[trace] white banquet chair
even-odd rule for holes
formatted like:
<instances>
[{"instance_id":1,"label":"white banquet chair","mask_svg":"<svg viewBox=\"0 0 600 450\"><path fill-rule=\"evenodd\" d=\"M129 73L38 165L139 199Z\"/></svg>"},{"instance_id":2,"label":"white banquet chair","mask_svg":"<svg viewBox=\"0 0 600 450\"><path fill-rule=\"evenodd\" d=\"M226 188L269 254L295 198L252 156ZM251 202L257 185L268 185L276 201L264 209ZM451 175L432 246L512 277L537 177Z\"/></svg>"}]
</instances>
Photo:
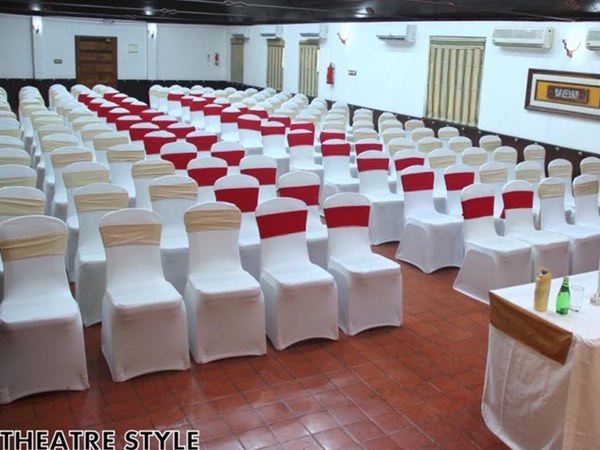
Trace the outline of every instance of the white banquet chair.
<instances>
[{"instance_id":1,"label":"white banquet chair","mask_svg":"<svg viewBox=\"0 0 600 450\"><path fill-rule=\"evenodd\" d=\"M152 206L149 189L150 183L157 178L175 174L175 170L174 166L171 162L160 159L143 159L134 163L131 167L131 174L135 189L135 207L138 208L152 210Z\"/></svg>"},{"instance_id":2,"label":"white banquet chair","mask_svg":"<svg viewBox=\"0 0 600 450\"><path fill-rule=\"evenodd\" d=\"M107 151L107 159L108 165L111 175L111 183L122 187L128 192L128 205L132 207L136 204L136 191L132 173L133 165L137 162L145 159L145 152L143 146L131 143L129 144L121 144L110 147Z\"/></svg>"}]
</instances>

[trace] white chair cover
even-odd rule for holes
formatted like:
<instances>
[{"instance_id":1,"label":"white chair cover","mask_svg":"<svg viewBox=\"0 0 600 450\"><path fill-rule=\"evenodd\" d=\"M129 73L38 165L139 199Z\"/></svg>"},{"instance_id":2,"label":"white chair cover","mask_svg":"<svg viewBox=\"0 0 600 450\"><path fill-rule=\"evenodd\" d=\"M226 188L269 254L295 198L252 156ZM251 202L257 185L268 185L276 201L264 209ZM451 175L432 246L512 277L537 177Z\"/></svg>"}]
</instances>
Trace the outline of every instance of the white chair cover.
<instances>
[{"instance_id":1,"label":"white chair cover","mask_svg":"<svg viewBox=\"0 0 600 450\"><path fill-rule=\"evenodd\" d=\"M355 193L340 193L330 197L325 201L324 209L329 235L329 259L328 270L335 278L338 290L338 325L346 334L353 335L368 329L381 326L400 326L402 322L402 281L400 265L371 251L368 235L369 201L365 196Z\"/></svg>"},{"instance_id":2,"label":"white chair cover","mask_svg":"<svg viewBox=\"0 0 600 450\"><path fill-rule=\"evenodd\" d=\"M307 206L301 201L294 198L277 198L266 201L257 207L256 218L260 232L261 246L261 262L260 283L263 290L265 301L267 335L276 349L281 350L297 342L311 338L338 339L337 291L334 278L322 268L310 262L307 247L305 233L307 217Z\"/></svg>"},{"instance_id":3,"label":"white chair cover","mask_svg":"<svg viewBox=\"0 0 600 450\"><path fill-rule=\"evenodd\" d=\"M149 186L152 181L160 177L175 174L175 167L171 162L160 159L146 159L135 162L131 167L131 174L135 189L135 208L152 210L152 205L150 197Z\"/></svg>"},{"instance_id":4,"label":"white chair cover","mask_svg":"<svg viewBox=\"0 0 600 450\"><path fill-rule=\"evenodd\" d=\"M239 251L239 230L241 222L241 213L237 207L228 203L216 202L207 202L193 206L185 212L185 223L190 246L190 262L184 297L187 312L190 349L195 362L203 363L224 358L251 355L266 354L265 310L263 296L258 282L247 272L242 269Z\"/></svg>"},{"instance_id":5,"label":"white chair cover","mask_svg":"<svg viewBox=\"0 0 600 450\"><path fill-rule=\"evenodd\" d=\"M0 306L0 352L2 359L0 366L0 403L7 403L22 397L41 392L61 390L81 390L89 388L82 323L77 304L71 294L65 273L64 257L66 238L66 226L60 219L37 215L9 219L0 224L0 251L4 265L4 297Z\"/></svg>"},{"instance_id":6,"label":"white chair cover","mask_svg":"<svg viewBox=\"0 0 600 450\"><path fill-rule=\"evenodd\" d=\"M350 165L350 143L339 139L332 139L322 143L321 148L323 156L323 184L321 206L325 199L334 194L340 192L358 192L358 179L351 176Z\"/></svg>"},{"instance_id":7,"label":"white chair cover","mask_svg":"<svg viewBox=\"0 0 600 450\"><path fill-rule=\"evenodd\" d=\"M475 173L473 169L463 164L455 164L446 168L444 172L444 178L446 189L445 209L443 212L446 214L462 218L461 194L463 189L475 182Z\"/></svg>"},{"instance_id":8,"label":"white chair cover","mask_svg":"<svg viewBox=\"0 0 600 450\"><path fill-rule=\"evenodd\" d=\"M596 228L600 228L600 217L598 207L599 180L595 175L589 174L581 174L573 180L573 192L575 204L575 210L574 223L577 225L582 225Z\"/></svg>"},{"instance_id":9,"label":"white chair cover","mask_svg":"<svg viewBox=\"0 0 600 450\"><path fill-rule=\"evenodd\" d=\"M226 176L228 171L227 162L223 159L211 156L203 156L192 160L188 164L187 170L188 176L194 179L198 185L198 202L215 201L214 183L220 178Z\"/></svg>"},{"instance_id":10,"label":"white chair cover","mask_svg":"<svg viewBox=\"0 0 600 450\"><path fill-rule=\"evenodd\" d=\"M287 134L287 139L289 151L289 157L285 158L289 160L289 171L306 171L314 173L319 176L321 181L323 178L323 165L315 162L314 134L308 130L300 129L292 130ZM285 170L284 166L281 170Z\"/></svg>"},{"instance_id":11,"label":"white chair cover","mask_svg":"<svg viewBox=\"0 0 600 450\"><path fill-rule=\"evenodd\" d=\"M170 161L174 165L176 175L187 175L187 167L190 161L196 158L198 154L196 146L191 143L185 141L181 141L177 141L168 143L162 146L160 150L160 156L162 160Z\"/></svg>"},{"instance_id":12,"label":"white chair cover","mask_svg":"<svg viewBox=\"0 0 600 450\"><path fill-rule=\"evenodd\" d=\"M212 145L211 150L211 156L220 158L226 161L228 168L228 174L240 174L240 169L239 165L245 154L245 149L237 142L230 142L220 141Z\"/></svg>"},{"instance_id":13,"label":"white chair cover","mask_svg":"<svg viewBox=\"0 0 600 450\"><path fill-rule=\"evenodd\" d=\"M264 155L247 155L240 162L240 173L243 174L252 176L258 180L259 184L259 194L258 203L277 197L276 188L277 166L277 162L274 158Z\"/></svg>"},{"instance_id":14,"label":"white chair cover","mask_svg":"<svg viewBox=\"0 0 600 450\"><path fill-rule=\"evenodd\" d=\"M238 117L237 122L239 137L239 141L246 151L246 155L259 154L263 153L261 129L261 118L257 115L252 114L249 110L250 114L242 114Z\"/></svg>"}]
</instances>

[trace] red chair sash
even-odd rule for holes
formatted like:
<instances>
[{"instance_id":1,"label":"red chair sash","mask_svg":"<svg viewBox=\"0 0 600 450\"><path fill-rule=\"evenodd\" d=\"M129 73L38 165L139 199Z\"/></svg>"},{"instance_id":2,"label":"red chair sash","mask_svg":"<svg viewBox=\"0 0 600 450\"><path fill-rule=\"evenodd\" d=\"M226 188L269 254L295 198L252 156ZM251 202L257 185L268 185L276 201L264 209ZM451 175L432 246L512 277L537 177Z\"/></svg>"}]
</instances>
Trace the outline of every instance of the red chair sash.
<instances>
[{"instance_id":1,"label":"red chair sash","mask_svg":"<svg viewBox=\"0 0 600 450\"><path fill-rule=\"evenodd\" d=\"M212 153L212 156L225 160L228 166L239 166L240 161L245 155L245 150L232 150L230 151L220 151Z\"/></svg>"},{"instance_id":2,"label":"red chair sash","mask_svg":"<svg viewBox=\"0 0 600 450\"><path fill-rule=\"evenodd\" d=\"M247 112L257 116L262 119L268 119L268 112L265 110L256 110L250 109Z\"/></svg>"},{"instance_id":3,"label":"red chair sash","mask_svg":"<svg viewBox=\"0 0 600 450\"><path fill-rule=\"evenodd\" d=\"M107 118L109 117L109 112L113 109L117 108L119 107L114 104L106 106L101 104L97 112L98 117Z\"/></svg>"},{"instance_id":4,"label":"red chair sash","mask_svg":"<svg viewBox=\"0 0 600 450\"><path fill-rule=\"evenodd\" d=\"M411 157L409 158L403 158L394 160L394 165L397 172L400 172L405 169L412 166L418 165L423 166L426 160L422 157Z\"/></svg>"},{"instance_id":5,"label":"red chair sash","mask_svg":"<svg viewBox=\"0 0 600 450\"><path fill-rule=\"evenodd\" d=\"M334 139L339 139L344 140L345 138L345 134L344 132L336 131L322 131L319 136L319 139L321 143L323 143L329 140Z\"/></svg>"},{"instance_id":6,"label":"red chair sash","mask_svg":"<svg viewBox=\"0 0 600 450\"><path fill-rule=\"evenodd\" d=\"M237 111L222 111L221 116L221 123L236 123L237 125L237 120L241 112Z\"/></svg>"},{"instance_id":7,"label":"red chair sash","mask_svg":"<svg viewBox=\"0 0 600 450\"><path fill-rule=\"evenodd\" d=\"M326 222L328 228L349 227L368 227L369 223L369 219L370 207L366 205L362 205L358 206L352 206L332 207L324 209Z\"/></svg>"},{"instance_id":8,"label":"red chair sash","mask_svg":"<svg viewBox=\"0 0 600 450\"><path fill-rule=\"evenodd\" d=\"M291 118L286 116L271 116L269 119L269 121L273 122L277 122L282 124L286 127L290 127L291 123Z\"/></svg>"},{"instance_id":9,"label":"red chair sash","mask_svg":"<svg viewBox=\"0 0 600 450\"><path fill-rule=\"evenodd\" d=\"M221 105L210 104L205 106L203 110L205 115L206 116L220 116L223 108Z\"/></svg>"},{"instance_id":10,"label":"red chair sash","mask_svg":"<svg viewBox=\"0 0 600 450\"><path fill-rule=\"evenodd\" d=\"M91 102L92 98L87 95L89 94L85 93L78 94L77 101L86 105L87 106Z\"/></svg>"},{"instance_id":11,"label":"red chair sash","mask_svg":"<svg viewBox=\"0 0 600 450\"><path fill-rule=\"evenodd\" d=\"M513 191L511 192L506 192L502 194L504 209L533 208L533 191Z\"/></svg>"},{"instance_id":12,"label":"red chair sash","mask_svg":"<svg viewBox=\"0 0 600 450\"><path fill-rule=\"evenodd\" d=\"M186 136L185 139L188 142L192 144L196 147L198 151L210 151L211 146L216 143L218 139L216 134L207 134L209 135L193 136Z\"/></svg>"},{"instance_id":13,"label":"red chair sash","mask_svg":"<svg viewBox=\"0 0 600 450\"><path fill-rule=\"evenodd\" d=\"M132 114L137 115L141 117L141 113L146 110L148 109L148 105L144 103L140 102L136 102L128 104L127 108L131 111Z\"/></svg>"},{"instance_id":14,"label":"red chair sash","mask_svg":"<svg viewBox=\"0 0 600 450\"><path fill-rule=\"evenodd\" d=\"M190 106L190 111L195 111L193 112L199 111L203 111L205 106L209 103L205 100L207 99L198 98L194 98Z\"/></svg>"},{"instance_id":15,"label":"red chair sash","mask_svg":"<svg viewBox=\"0 0 600 450\"><path fill-rule=\"evenodd\" d=\"M94 98L89 102L88 107L91 111L98 113L101 106L104 102L104 100L102 99Z\"/></svg>"},{"instance_id":16,"label":"red chair sash","mask_svg":"<svg viewBox=\"0 0 600 450\"><path fill-rule=\"evenodd\" d=\"M147 155L152 154L160 154L160 150L162 146L168 143L174 142L177 140L175 136L170 137L156 136L149 136L145 135L143 139L145 150Z\"/></svg>"},{"instance_id":17,"label":"red chair sash","mask_svg":"<svg viewBox=\"0 0 600 450\"><path fill-rule=\"evenodd\" d=\"M314 206L319 204L319 200L320 185L309 185L309 186L285 187L279 188L278 192L280 197L284 197L295 198L304 201L307 206Z\"/></svg>"},{"instance_id":18,"label":"red chair sash","mask_svg":"<svg viewBox=\"0 0 600 450\"><path fill-rule=\"evenodd\" d=\"M359 155L364 152L367 151L373 150L378 151L383 151L383 144L374 142L372 143L356 143L355 145L355 149L356 155Z\"/></svg>"},{"instance_id":19,"label":"red chair sash","mask_svg":"<svg viewBox=\"0 0 600 450\"><path fill-rule=\"evenodd\" d=\"M135 141L139 140L143 140L144 136L150 132L159 131L155 128L151 128L143 127L141 128L130 128L129 131L130 136L131 140Z\"/></svg>"},{"instance_id":20,"label":"red chair sash","mask_svg":"<svg viewBox=\"0 0 600 450\"><path fill-rule=\"evenodd\" d=\"M138 117L134 118L120 119L116 121L116 126L118 131L129 131L131 127L135 124L144 122L141 118Z\"/></svg>"},{"instance_id":21,"label":"red chair sash","mask_svg":"<svg viewBox=\"0 0 600 450\"><path fill-rule=\"evenodd\" d=\"M164 114L160 111L149 109L148 109L141 111L139 114L142 119L147 122L150 122L154 117L158 117Z\"/></svg>"},{"instance_id":22,"label":"red chair sash","mask_svg":"<svg viewBox=\"0 0 600 450\"><path fill-rule=\"evenodd\" d=\"M287 136L288 145L290 148L302 145L313 145L314 141L314 135L311 133L301 132L303 133L289 133Z\"/></svg>"},{"instance_id":23,"label":"red chair sash","mask_svg":"<svg viewBox=\"0 0 600 450\"><path fill-rule=\"evenodd\" d=\"M202 97L207 103L205 104L212 104L216 101L216 97L215 97L210 94L203 94Z\"/></svg>"},{"instance_id":24,"label":"red chair sash","mask_svg":"<svg viewBox=\"0 0 600 450\"><path fill-rule=\"evenodd\" d=\"M285 126L281 125L275 125L277 126L270 125L268 126L261 126L261 132L262 136L277 135L284 135L285 133ZM274 122L270 122L271 125Z\"/></svg>"},{"instance_id":25,"label":"red chair sash","mask_svg":"<svg viewBox=\"0 0 600 450\"><path fill-rule=\"evenodd\" d=\"M161 130L163 130L167 131L169 126L173 124L177 123L177 120L173 118L163 119L158 120L155 118L151 120L151 123L158 125Z\"/></svg>"},{"instance_id":26,"label":"red chair sash","mask_svg":"<svg viewBox=\"0 0 600 450\"><path fill-rule=\"evenodd\" d=\"M215 190L215 196L217 201L222 201L231 203L237 206L242 213L249 212L254 212L258 203L259 187L245 187L243 188L232 188Z\"/></svg>"},{"instance_id":27,"label":"red chair sash","mask_svg":"<svg viewBox=\"0 0 600 450\"><path fill-rule=\"evenodd\" d=\"M338 156L350 156L350 144L347 142L337 144L323 143L321 147L323 157Z\"/></svg>"},{"instance_id":28,"label":"red chair sash","mask_svg":"<svg viewBox=\"0 0 600 450\"><path fill-rule=\"evenodd\" d=\"M181 98L181 103L182 107L190 107L194 99L194 97L190 95L186 95Z\"/></svg>"},{"instance_id":29,"label":"red chair sash","mask_svg":"<svg viewBox=\"0 0 600 450\"><path fill-rule=\"evenodd\" d=\"M240 129L256 131L260 132L261 128L261 124L260 120L252 119L246 119L238 118L238 128Z\"/></svg>"},{"instance_id":30,"label":"red chair sash","mask_svg":"<svg viewBox=\"0 0 600 450\"><path fill-rule=\"evenodd\" d=\"M494 208L494 199L493 195L488 197L483 197L466 200L462 202L463 218L467 220L479 218L484 217L493 216Z\"/></svg>"},{"instance_id":31,"label":"red chair sash","mask_svg":"<svg viewBox=\"0 0 600 450\"><path fill-rule=\"evenodd\" d=\"M252 176L258 180L261 186L266 185L274 185L276 182L276 168L249 168L245 169L241 169L239 173Z\"/></svg>"},{"instance_id":32,"label":"red chair sash","mask_svg":"<svg viewBox=\"0 0 600 450\"><path fill-rule=\"evenodd\" d=\"M111 111L107 116L107 122L116 124L118 119L127 115L131 115L130 111L126 110L128 111L123 111L112 113Z\"/></svg>"},{"instance_id":33,"label":"red chair sash","mask_svg":"<svg viewBox=\"0 0 600 450\"><path fill-rule=\"evenodd\" d=\"M205 187L214 186L215 182L220 178L227 175L227 167L208 167L206 168L196 168L188 170L188 175L192 178L197 182L198 186Z\"/></svg>"},{"instance_id":34,"label":"red chair sash","mask_svg":"<svg viewBox=\"0 0 600 450\"><path fill-rule=\"evenodd\" d=\"M306 228L307 214L307 210L302 210L298 211L292 211L266 215L257 216L256 218L259 231L260 238L265 239L287 235L301 232L305 232Z\"/></svg>"},{"instance_id":35,"label":"red chair sash","mask_svg":"<svg viewBox=\"0 0 600 450\"><path fill-rule=\"evenodd\" d=\"M179 101L183 98L184 94L182 93L175 93L169 92L167 96L167 101Z\"/></svg>"},{"instance_id":36,"label":"red chair sash","mask_svg":"<svg viewBox=\"0 0 600 450\"><path fill-rule=\"evenodd\" d=\"M297 122L295 123L291 123L290 126L290 130L294 130L301 129L311 131L314 135L315 131L315 125L311 122Z\"/></svg>"},{"instance_id":37,"label":"red chair sash","mask_svg":"<svg viewBox=\"0 0 600 450\"><path fill-rule=\"evenodd\" d=\"M359 172L371 171L380 170L388 172L389 167L389 160L385 158L373 158L367 159L357 158L357 168Z\"/></svg>"},{"instance_id":38,"label":"red chair sash","mask_svg":"<svg viewBox=\"0 0 600 450\"><path fill-rule=\"evenodd\" d=\"M119 94L119 92L107 92L103 94L103 98L109 101L113 101L113 98L114 96Z\"/></svg>"},{"instance_id":39,"label":"red chair sash","mask_svg":"<svg viewBox=\"0 0 600 450\"><path fill-rule=\"evenodd\" d=\"M402 184L404 192L413 192L418 191L429 190L433 189L434 179L434 172L423 172L422 173L418 173L403 175L401 177Z\"/></svg>"},{"instance_id":40,"label":"red chair sash","mask_svg":"<svg viewBox=\"0 0 600 450\"><path fill-rule=\"evenodd\" d=\"M187 135L188 134L193 132L196 131L195 127L191 126L169 126L166 131L173 133L179 139L185 139Z\"/></svg>"},{"instance_id":41,"label":"red chair sash","mask_svg":"<svg viewBox=\"0 0 600 450\"><path fill-rule=\"evenodd\" d=\"M444 174L445 183L447 191L454 191L461 190L466 187L474 183L474 172L462 172L458 173L450 173Z\"/></svg>"},{"instance_id":42,"label":"red chair sash","mask_svg":"<svg viewBox=\"0 0 600 450\"><path fill-rule=\"evenodd\" d=\"M162 159L172 162L177 170L186 170L188 164L191 160L196 158L197 153L186 152L182 153L168 153L160 155Z\"/></svg>"},{"instance_id":43,"label":"red chair sash","mask_svg":"<svg viewBox=\"0 0 600 450\"><path fill-rule=\"evenodd\" d=\"M239 106L238 108L240 112L240 114L244 114L248 113L249 109L247 106Z\"/></svg>"}]
</instances>

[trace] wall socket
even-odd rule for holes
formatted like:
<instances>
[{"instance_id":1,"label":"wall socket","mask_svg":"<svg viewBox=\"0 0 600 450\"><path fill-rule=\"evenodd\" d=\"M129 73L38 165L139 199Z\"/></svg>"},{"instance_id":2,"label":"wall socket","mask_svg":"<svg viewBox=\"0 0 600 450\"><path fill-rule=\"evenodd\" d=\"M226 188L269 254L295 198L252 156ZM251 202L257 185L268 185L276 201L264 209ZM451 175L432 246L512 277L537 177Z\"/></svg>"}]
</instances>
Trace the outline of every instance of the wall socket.
<instances>
[{"instance_id":1,"label":"wall socket","mask_svg":"<svg viewBox=\"0 0 600 450\"><path fill-rule=\"evenodd\" d=\"M357 75L357 71L355 70L348 70L348 75L351 76L355 76Z\"/></svg>"}]
</instances>

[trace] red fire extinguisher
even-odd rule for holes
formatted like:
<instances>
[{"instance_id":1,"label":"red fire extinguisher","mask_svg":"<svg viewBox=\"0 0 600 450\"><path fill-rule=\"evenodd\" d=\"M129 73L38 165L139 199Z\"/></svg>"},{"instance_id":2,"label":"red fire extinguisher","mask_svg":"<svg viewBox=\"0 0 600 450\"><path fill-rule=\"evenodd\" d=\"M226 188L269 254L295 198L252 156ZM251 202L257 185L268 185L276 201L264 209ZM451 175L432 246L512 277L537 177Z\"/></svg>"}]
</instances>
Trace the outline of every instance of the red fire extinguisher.
<instances>
[{"instance_id":1,"label":"red fire extinguisher","mask_svg":"<svg viewBox=\"0 0 600 450\"><path fill-rule=\"evenodd\" d=\"M214 60L214 65L217 66L219 65L219 53L215 53Z\"/></svg>"},{"instance_id":2,"label":"red fire extinguisher","mask_svg":"<svg viewBox=\"0 0 600 450\"><path fill-rule=\"evenodd\" d=\"M332 85L334 84L334 75L335 69L332 63L331 62L327 68L326 77L326 83Z\"/></svg>"}]
</instances>

